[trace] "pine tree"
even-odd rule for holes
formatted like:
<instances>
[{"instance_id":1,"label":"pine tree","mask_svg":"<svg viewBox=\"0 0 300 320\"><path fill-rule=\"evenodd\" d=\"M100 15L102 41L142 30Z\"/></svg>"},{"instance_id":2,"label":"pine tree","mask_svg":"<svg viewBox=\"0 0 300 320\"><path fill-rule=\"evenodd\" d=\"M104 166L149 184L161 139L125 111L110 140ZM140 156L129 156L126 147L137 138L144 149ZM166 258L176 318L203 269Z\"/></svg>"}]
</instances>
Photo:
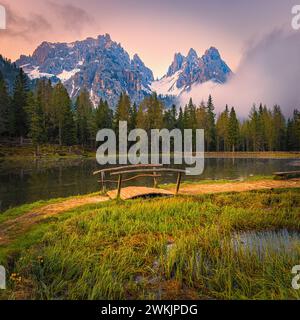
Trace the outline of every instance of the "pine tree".
<instances>
[{"instance_id":1,"label":"pine tree","mask_svg":"<svg viewBox=\"0 0 300 320\"><path fill-rule=\"evenodd\" d=\"M78 140L81 145L86 145L93 140L96 134L96 124L94 118L93 111L93 106L90 100L88 91L84 89L80 93L76 101L75 107L76 115L76 120L77 134Z\"/></svg>"},{"instance_id":2,"label":"pine tree","mask_svg":"<svg viewBox=\"0 0 300 320\"><path fill-rule=\"evenodd\" d=\"M184 126L184 115L182 107L180 107L177 121L177 128L179 128L183 134Z\"/></svg>"},{"instance_id":3,"label":"pine tree","mask_svg":"<svg viewBox=\"0 0 300 320\"><path fill-rule=\"evenodd\" d=\"M136 123L137 121L137 128L145 130L149 129L147 127L147 119L146 112L147 112L146 108L145 101L142 101L139 107L138 107Z\"/></svg>"},{"instance_id":4,"label":"pine tree","mask_svg":"<svg viewBox=\"0 0 300 320\"><path fill-rule=\"evenodd\" d=\"M116 109L114 117L113 126L115 132L117 137L117 141L119 141L119 122L122 121L126 121L128 126L129 124L130 126L131 104L130 97L125 93L121 93Z\"/></svg>"},{"instance_id":5,"label":"pine tree","mask_svg":"<svg viewBox=\"0 0 300 320\"><path fill-rule=\"evenodd\" d=\"M278 151L284 151L286 148L286 121L281 111L281 110L280 106L276 105L275 105L273 109L273 115L274 127L276 128L275 133L275 150Z\"/></svg>"},{"instance_id":6,"label":"pine tree","mask_svg":"<svg viewBox=\"0 0 300 320\"><path fill-rule=\"evenodd\" d=\"M300 149L300 111L296 110L295 110L293 114L293 118L288 120L287 129L287 142L288 150L291 151L299 151Z\"/></svg>"},{"instance_id":7,"label":"pine tree","mask_svg":"<svg viewBox=\"0 0 300 320\"><path fill-rule=\"evenodd\" d=\"M16 79L14 89L12 101L12 114L11 112L12 117L10 120L11 125L10 130L12 134L20 138L20 142L22 145L23 140L27 133L28 129L28 125L25 108L26 109L28 93L28 89L27 78L22 69L20 69L19 73Z\"/></svg>"},{"instance_id":8,"label":"pine tree","mask_svg":"<svg viewBox=\"0 0 300 320\"><path fill-rule=\"evenodd\" d=\"M129 126L129 130L133 130L137 128L137 117L138 109L136 103L134 103L133 106L130 107L130 115L129 119L130 117Z\"/></svg>"},{"instance_id":9,"label":"pine tree","mask_svg":"<svg viewBox=\"0 0 300 320\"><path fill-rule=\"evenodd\" d=\"M251 147L252 140L251 139L251 129L250 122L248 119L241 124L240 132L241 146L241 150L244 151L248 151L252 150Z\"/></svg>"},{"instance_id":10,"label":"pine tree","mask_svg":"<svg viewBox=\"0 0 300 320\"><path fill-rule=\"evenodd\" d=\"M288 119L287 126L287 150L290 151L294 151L296 147L296 142L294 134L294 124L292 119Z\"/></svg>"},{"instance_id":11,"label":"pine tree","mask_svg":"<svg viewBox=\"0 0 300 320\"><path fill-rule=\"evenodd\" d=\"M111 129L113 126L113 113L109 106L107 102L101 99L98 106L95 111L95 121L97 130L106 129Z\"/></svg>"},{"instance_id":12,"label":"pine tree","mask_svg":"<svg viewBox=\"0 0 300 320\"><path fill-rule=\"evenodd\" d=\"M254 104L250 112L249 119L249 136L251 143L251 150L254 151L259 151L260 147L259 130L259 116L255 105Z\"/></svg>"},{"instance_id":13,"label":"pine tree","mask_svg":"<svg viewBox=\"0 0 300 320\"><path fill-rule=\"evenodd\" d=\"M164 107L163 103L159 100L157 95L155 92L153 95L148 98L150 99L146 99L147 109L147 119L148 129L159 129L163 128L163 117Z\"/></svg>"},{"instance_id":14,"label":"pine tree","mask_svg":"<svg viewBox=\"0 0 300 320\"><path fill-rule=\"evenodd\" d=\"M222 112L218 118L216 125L217 145L217 151L227 151L228 149L228 139L229 119L229 112L228 105L226 105L225 109L226 110Z\"/></svg>"},{"instance_id":15,"label":"pine tree","mask_svg":"<svg viewBox=\"0 0 300 320\"><path fill-rule=\"evenodd\" d=\"M44 118L43 110L41 105L42 104L38 102L33 93L28 94L28 100L26 109L27 111L28 118L29 124L29 135L28 135L32 140L32 142L35 147L35 155L38 156L39 154L39 146L46 141L46 134L43 120Z\"/></svg>"},{"instance_id":16,"label":"pine tree","mask_svg":"<svg viewBox=\"0 0 300 320\"><path fill-rule=\"evenodd\" d=\"M145 98L141 103L138 110L137 117L137 127L145 130L149 132L152 129L159 129L163 128L164 122L164 118L163 114L164 110L164 106L162 102L158 99L157 95L154 92L154 94L150 96Z\"/></svg>"},{"instance_id":17,"label":"pine tree","mask_svg":"<svg viewBox=\"0 0 300 320\"><path fill-rule=\"evenodd\" d=\"M76 127L75 121L74 118L74 113L72 109L73 108L66 108L66 110L64 116L64 123L62 129L62 143L67 146L73 146L73 145L77 144Z\"/></svg>"},{"instance_id":18,"label":"pine tree","mask_svg":"<svg viewBox=\"0 0 300 320\"><path fill-rule=\"evenodd\" d=\"M9 134L9 130L10 110L11 112L10 105L10 98L7 90L7 86L1 72L0 73L0 136L7 135Z\"/></svg>"},{"instance_id":19,"label":"pine tree","mask_svg":"<svg viewBox=\"0 0 300 320\"><path fill-rule=\"evenodd\" d=\"M204 102L202 101L199 107L197 108L196 113L197 127L198 129L202 129L204 130L205 138L205 150L209 150L209 144L210 140L209 131L209 123L208 118L207 109Z\"/></svg>"},{"instance_id":20,"label":"pine tree","mask_svg":"<svg viewBox=\"0 0 300 320\"><path fill-rule=\"evenodd\" d=\"M72 109L71 105L71 101L67 91L64 86L59 82L53 89L52 99L51 104L53 108L54 122L56 128L58 133L57 132L56 138L58 141L59 145L68 144L66 145L71 145L72 141L76 141L75 132L75 126L74 122Z\"/></svg>"},{"instance_id":21,"label":"pine tree","mask_svg":"<svg viewBox=\"0 0 300 320\"><path fill-rule=\"evenodd\" d=\"M177 126L177 113L176 106L174 105L172 105L172 107L164 112L164 117L163 115L164 121L164 127L170 130L172 130L176 128Z\"/></svg>"},{"instance_id":22,"label":"pine tree","mask_svg":"<svg viewBox=\"0 0 300 320\"><path fill-rule=\"evenodd\" d=\"M52 104L52 98L53 90L52 85L50 80L42 79L41 79L37 81L36 91L36 95L37 101L41 106L43 113L43 117L42 121L45 128L46 133L48 142L54 142L55 140L55 108Z\"/></svg>"},{"instance_id":23,"label":"pine tree","mask_svg":"<svg viewBox=\"0 0 300 320\"><path fill-rule=\"evenodd\" d=\"M211 95L210 94L208 100L207 104L208 124L207 140L208 147L208 151L212 151L215 150L216 144L216 130L215 117L213 100Z\"/></svg>"},{"instance_id":24,"label":"pine tree","mask_svg":"<svg viewBox=\"0 0 300 320\"><path fill-rule=\"evenodd\" d=\"M119 126L119 121L127 121L128 124L130 121L130 112L131 104L130 99L128 95L124 93L121 93L116 109L114 121L115 128L117 129Z\"/></svg>"},{"instance_id":25,"label":"pine tree","mask_svg":"<svg viewBox=\"0 0 300 320\"><path fill-rule=\"evenodd\" d=\"M274 149L275 141L276 127L275 129L272 113L270 110L268 110L266 106L264 106L261 117L263 133L264 141L264 150L273 151Z\"/></svg>"},{"instance_id":26,"label":"pine tree","mask_svg":"<svg viewBox=\"0 0 300 320\"><path fill-rule=\"evenodd\" d=\"M186 127L187 129L191 129L196 130L197 128L197 119L196 106L193 102L192 98L190 98L189 102L186 108Z\"/></svg>"},{"instance_id":27,"label":"pine tree","mask_svg":"<svg viewBox=\"0 0 300 320\"><path fill-rule=\"evenodd\" d=\"M239 141L239 122L236 115L235 109L232 107L229 118L228 138L229 145L233 153L234 152L238 149L237 148Z\"/></svg>"}]
</instances>

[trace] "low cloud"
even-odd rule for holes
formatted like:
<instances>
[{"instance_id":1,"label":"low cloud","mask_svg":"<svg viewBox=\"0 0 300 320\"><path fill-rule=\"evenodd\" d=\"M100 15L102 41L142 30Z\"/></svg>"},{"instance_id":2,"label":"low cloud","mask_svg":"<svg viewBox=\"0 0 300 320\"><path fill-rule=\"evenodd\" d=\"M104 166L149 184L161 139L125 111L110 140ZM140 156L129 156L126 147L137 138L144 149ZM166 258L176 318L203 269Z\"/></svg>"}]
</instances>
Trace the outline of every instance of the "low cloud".
<instances>
[{"instance_id":1,"label":"low cloud","mask_svg":"<svg viewBox=\"0 0 300 320\"><path fill-rule=\"evenodd\" d=\"M55 15L61 22L64 29L70 31L76 32L77 34L81 32L83 28L87 25L91 25L95 22L92 16L84 9L71 4L62 4L51 1L48 1L48 5L53 11Z\"/></svg>"},{"instance_id":2,"label":"low cloud","mask_svg":"<svg viewBox=\"0 0 300 320\"><path fill-rule=\"evenodd\" d=\"M85 27L93 25L94 21L93 17L85 10L72 4L60 4L53 1L45 1L44 13L31 13L26 15L19 13L16 9L5 2L3 3L6 9L7 17L7 29L0 32L1 40L19 41L22 40L28 42L39 40L45 40L44 38L51 33L59 33L67 31L74 34L79 35Z\"/></svg>"},{"instance_id":3,"label":"low cloud","mask_svg":"<svg viewBox=\"0 0 300 320\"><path fill-rule=\"evenodd\" d=\"M40 14L36 14L34 13L29 16L31 17L25 17L20 15L9 6L10 5L5 4L7 20L7 29L2 31L1 32L1 40L9 38L10 39L14 38L21 39L28 41L30 41L32 38L49 31L52 27L48 20Z\"/></svg>"},{"instance_id":4,"label":"low cloud","mask_svg":"<svg viewBox=\"0 0 300 320\"><path fill-rule=\"evenodd\" d=\"M235 106L238 113L241 117L247 116L252 105L262 103L270 107L276 104L280 105L286 115L291 115L294 109L300 109L300 32L287 33L283 31L275 31L254 44L249 45L243 56L239 67L234 76L224 85L216 85L209 83L195 87L188 93L181 97L181 102L186 103L187 99L191 96L197 104L203 100L207 100L208 95L212 93L216 106L217 112L223 111L225 105Z\"/></svg>"}]
</instances>

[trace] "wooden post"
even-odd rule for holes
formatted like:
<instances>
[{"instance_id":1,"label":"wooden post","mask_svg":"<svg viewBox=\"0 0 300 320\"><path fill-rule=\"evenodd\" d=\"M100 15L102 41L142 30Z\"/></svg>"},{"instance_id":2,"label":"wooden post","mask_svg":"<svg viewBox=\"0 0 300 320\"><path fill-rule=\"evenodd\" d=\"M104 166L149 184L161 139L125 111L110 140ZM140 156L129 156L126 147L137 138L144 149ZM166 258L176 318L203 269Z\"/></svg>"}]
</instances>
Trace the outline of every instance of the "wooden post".
<instances>
[{"instance_id":1,"label":"wooden post","mask_svg":"<svg viewBox=\"0 0 300 320\"><path fill-rule=\"evenodd\" d=\"M155 169L156 169L155 167L153 172L154 176L154 188L158 188L158 181L156 177L156 173Z\"/></svg>"},{"instance_id":2,"label":"wooden post","mask_svg":"<svg viewBox=\"0 0 300 320\"><path fill-rule=\"evenodd\" d=\"M181 171L180 173L179 171L177 179L176 192L175 194L178 195L180 187L182 175Z\"/></svg>"},{"instance_id":3,"label":"wooden post","mask_svg":"<svg viewBox=\"0 0 300 320\"><path fill-rule=\"evenodd\" d=\"M120 199L121 194L122 182L122 174L119 175L118 184L117 199Z\"/></svg>"},{"instance_id":4,"label":"wooden post","mask_svg":"<svg viewBox=\"0 0 300 320\"><path fill-rule=\"evenodd\" d=\"M106 186L104 182L105 176L105 172L101 172L101 179L102 187L102 191L104 194L106 190Z\"/></svg>"}]
</instances>

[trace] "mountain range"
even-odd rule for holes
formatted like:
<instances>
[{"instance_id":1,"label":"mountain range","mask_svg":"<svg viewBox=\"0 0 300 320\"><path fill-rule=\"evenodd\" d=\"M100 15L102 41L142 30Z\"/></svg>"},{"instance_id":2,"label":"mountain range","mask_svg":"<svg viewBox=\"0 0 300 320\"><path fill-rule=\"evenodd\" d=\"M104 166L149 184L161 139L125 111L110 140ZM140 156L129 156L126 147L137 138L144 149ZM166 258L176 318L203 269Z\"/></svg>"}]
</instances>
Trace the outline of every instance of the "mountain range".
<instances>
[{"instance_id":1,"label":"mountain range","mask_svg":"<svg viewBox=\"0 0 300 320\"><path fill-rule=\"evenodd\" d=\"M205 54L200 58L194 49L191 49L186 57L180 53L176 53L173 61L168 70L167 74L159 80L152 83L151 89L161 95L168 95L179 96L183 93L191 90L192 86L198 84L202 84L209 81L220 84L224 84L232 72L226 63L222 59L219 52L216 48L212 47L205 52Z\"/></svg>"},{"instance_id":2,"label":"mountain range","mask_svg":"<svg viewBox=\"0 0 300 320\"><path fill-rule=\"evenodd\" d=\"M186 57L180 53L176 53L174 59L165 76L158 80L154 81L153 72L143 62L136 53L132 59L119 43L113 41L108 34L100 36L70 43L54 43L44 42L29 56L22 55L16 62L17 66L22 68L28 75L30 79L49 78L54 83L60 81L64 84L72 99L76 98L82 88L86 88L89 92L93 104L97 105L101 97L106 100L113 106L115 106L121 93L126 92L130 97L132 101L138 103L154 91L169 102L177 98L184 92L189 91L194 84L200 84L210 81L221 84L225 83L232 72L222 59L218 50L212 46L200 58L195 50L191 49Z\"/></svg>"}]
</instances>

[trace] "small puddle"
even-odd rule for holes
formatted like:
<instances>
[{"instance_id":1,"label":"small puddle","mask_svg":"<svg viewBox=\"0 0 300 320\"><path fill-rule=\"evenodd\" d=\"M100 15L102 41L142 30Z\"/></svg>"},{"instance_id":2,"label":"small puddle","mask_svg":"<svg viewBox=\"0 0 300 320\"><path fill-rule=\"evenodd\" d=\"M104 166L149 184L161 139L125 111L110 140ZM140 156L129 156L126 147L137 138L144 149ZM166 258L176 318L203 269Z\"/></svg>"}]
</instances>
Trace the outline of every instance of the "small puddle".
<instances>
[{"instance_id":1,"label":"small puddle","mask_svg":"<svg viewBox=\"0 0 300 320\"><path fill-rule=\"evenodd\" d=\"M279 229L281 230L269 231L252 231L236 233L232 239L232 243L235 251L243 250L249 251L252 253L256 253L259 257L263 257L266 253L270 252L279 253L286 253L291 254L294 252L296 255L296 248L300 248L300 232L292 231L285 229Z\"/></svg>"}]
</instances>

